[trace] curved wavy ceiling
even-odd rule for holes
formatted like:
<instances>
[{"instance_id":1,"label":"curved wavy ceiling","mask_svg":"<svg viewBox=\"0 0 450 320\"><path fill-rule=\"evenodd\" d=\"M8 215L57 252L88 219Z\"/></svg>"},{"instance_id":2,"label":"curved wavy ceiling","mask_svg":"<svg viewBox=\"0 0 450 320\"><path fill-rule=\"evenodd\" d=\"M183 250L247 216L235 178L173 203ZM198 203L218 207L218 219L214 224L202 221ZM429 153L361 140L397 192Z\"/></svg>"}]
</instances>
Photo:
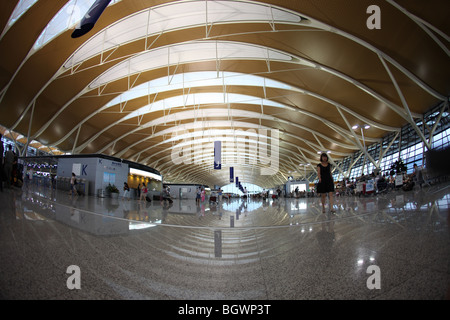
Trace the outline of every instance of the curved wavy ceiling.
<instances>
[{"instance_id":1,"label":"curved wavy ceiling","mask_svg":"<svg viewBox=\"0 0 450 320\"><path fill-rule=\"evenodd\" d=\"M373 1L359 0L323 1L213 1L148 1L138 0L112 1L90 33L78 39L69 37L74 26L94 0L53 1L12 0L1 2L0 26L0 125L18 133L25 143L41 143L54 150L58 149L68 153L102 153L143 163L158 169L170 182L190 182L223 185L228 182L228 166L233 166L241 181L268 187L283 183L289 175L303 176L314 169L320 151L329 151L330 158L336 162L410 123L415 128L414 120L437 103L447 100L450 89L449 64L449 11L447 1L391 0L377 3L380 9L381 29L369 29L366 23L370 15L367 10ZM213 143L216 139L223 141L222 170L213 170ZM351 127L365 124L372 126L363 133ZM275 163L276 171L262 172Z\"/></svg>"}]
</instances>

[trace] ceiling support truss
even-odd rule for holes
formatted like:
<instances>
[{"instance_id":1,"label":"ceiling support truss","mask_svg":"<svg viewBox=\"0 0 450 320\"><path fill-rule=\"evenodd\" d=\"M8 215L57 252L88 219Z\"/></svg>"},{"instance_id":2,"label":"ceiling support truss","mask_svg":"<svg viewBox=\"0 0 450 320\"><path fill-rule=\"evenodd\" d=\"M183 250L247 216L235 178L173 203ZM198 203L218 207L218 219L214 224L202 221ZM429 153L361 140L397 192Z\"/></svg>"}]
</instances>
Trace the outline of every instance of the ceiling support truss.
<instances>
[{"instance_id":1,"label":"ceiling support truss","mask_svg":"<svg viewBox=\"0 0 450 320\"><path fill-rule=\"evenodd\" d=\"M384 58L379 55L379 58L388 74L401 100L403 106L408 115L407 120L414 129L420 138L427 148L427 149L431 149L431 146L425 137L422 132L417 126L413 118L406 100L396 80L389 67L384 59Z\"/></svg>"}]
</instances>

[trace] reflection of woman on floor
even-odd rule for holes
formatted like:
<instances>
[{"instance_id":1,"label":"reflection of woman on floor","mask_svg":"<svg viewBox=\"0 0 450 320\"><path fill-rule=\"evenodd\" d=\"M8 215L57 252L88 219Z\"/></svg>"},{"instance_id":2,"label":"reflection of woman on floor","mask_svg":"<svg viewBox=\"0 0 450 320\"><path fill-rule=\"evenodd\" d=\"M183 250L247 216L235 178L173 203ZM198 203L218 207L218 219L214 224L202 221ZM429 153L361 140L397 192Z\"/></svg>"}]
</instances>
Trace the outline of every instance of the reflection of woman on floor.
<instances>
[{"instance_id":1,"label":"reflection of woman on floor","mask_svg":"<svg viewBox=\"0 0 450 320\"><path fill-rule=\"evenodd\" d=\"M204 188L202 188L201 193L201 201L204 202L205 200L206 192Z\"/></svg>"},{"instance_id":2,"label":"reflection of woman on floor","mask_svg":"<svg viewBox=\"0 0 450 320\"><path fill-rule=\"evenodd\" d=\"M333 206L334 182L331 173L331 166L328 161L328 157L326 153L322 153L320 157L320 162L317 166L317 170L319 179L319 182L317 188L317 193L321 194L322 212L325 212L325 200L328 192L329 198L329 202L330 212L335 213Z\"/></svg>"},{"instance_id":3,"label":"reflection of woman on floor","mask_svg":"<svg viewBox=\"0 0 450 320\"><path fill-rule=\"evenodd\" d=\"M322 252L326 254L330 254L334 244L335 240L335 234L334 227L335 223L333 214L330 218L323 214L318 217L321 222L321 230L316 233L317 240Z\"/></svg>"},{"instance_id":4,"label":"reflection of woman on floor","mask_svg":"<svg viewBox=\"0 0 450 320\"><path fill-rule=\"evenodd\" d=\"M147 188L145 184L146 183L142 183L141 192L140 196L139 201L144 200L142 201L146 201L147 192L148 192Z\"/></svg>"}]
</instances>

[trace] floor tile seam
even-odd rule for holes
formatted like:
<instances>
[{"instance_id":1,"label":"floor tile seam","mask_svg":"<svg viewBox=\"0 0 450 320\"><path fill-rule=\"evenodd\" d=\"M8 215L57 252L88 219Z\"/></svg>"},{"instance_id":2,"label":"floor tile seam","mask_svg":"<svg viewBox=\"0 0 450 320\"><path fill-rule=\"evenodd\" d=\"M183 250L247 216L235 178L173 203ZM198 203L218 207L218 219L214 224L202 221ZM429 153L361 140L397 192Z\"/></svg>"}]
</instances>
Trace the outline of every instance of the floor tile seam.
<instances>
[{"instance_id":1,"label":"floor tile seam","mask_svg":"<svg viewBox=\"0 0 450 320\"><path fill-rule=\"evenodd\" d=\"M350 298L351 300L355 300L366 299L373 300L382 299L382 297L387 295L393 290L394 290L400 286L405 282L417 275L415 273L413 276L409 277L404 281L390 288L386 291L381 291L384 289L383 286L383 277L381 274L381 290L371 290L367 287L367 293L362 297L355 296L354 298ZM318 285L314 283L309 283L303 288L307 289L310 288L314 288ZM350 270L343 275L344 277L349 276L348 278L351 279L352 273L354 273L354 271ZM320 299L324 299L322 295ZM369 274L367 274L367 277L369 277ZM330 299L328 298L324 298L326 299ZM347 300L346 298L343 299Z\"/></svg>"},{"instance_id":2,"label":"floor tile seam","mask_svg":"<svg viewBox=\"0 0 450 320\"><path fill-rule=\"evenodd\" d=\"M417 271L410 274L409 272L408 275L405 279L401 281L384 292L380 292L380 294L376 296L378 296L380 298L384 296L390 296L391 293L394 292L399 289L420 274L421 271ZM381 274L381 290L383 290L383 277Z\"/></svg>"},{"instance_id":3,"label":"floor tile seam","mask_svg":"<svg viewBox=\"0 0 450 320\"><path fill-rule=\"evenodd\" d=\"M110 245L111 245L113 250L114 250L114 253L118 255L117 259L120 259L119 256L128 258L130 257L130 253L126 251L129 247L125 248L124 247L123 243L117 243L111 242ZM127 241L126 242L126 237L121 236L118 238L128 246L132 245ZM133 246L134 250L138 250L141 255L142 253L143 247L139 247ZM138 260L139 261L141 258L138 259Z\"/></svg>"},{"instance_id":4,"label":"floor tile seam","mask_svg":"<svg viewBox=\"0 0 450 320\"><path fill-rule=\"evenodd\" d=\"M412 265L422 268L420 269L422 270L429 270L436 273L441 273L445 274L450 275L450 266L447 266L447 270L445 271L436 267L436 265L432 262L424 263L419 263L421 262ZM420 272L419 270L418 272Z\"/></svg>"},{"instance_id":5,"label":"floor tile seam","mask_svg":"<svg viewBox=\"0 0 450 320\"><path fill-rule=\"evenodd\" d=\"M251 226L233 227L211 226L190 226L170 224L157 224L149 222L144 222L152 225L177 228L198 229L227 230L231 229L236 230L246 230L267 229L282 228L299 227L307 225L313 225L325 222L329 220L317 222L318 221L299 224L294 226L292 225L286 225L264 226ZM349 216L345 217L338 217L339 219L333 221L352 219L365 216L371 215L377 212L366 212L358 215ZM106 215L89 210L81 208L77 208L77 210L90 214L103 217ZM66 204L62 204L39 195L35 194L37 196L49 202L55 203L63 206L70 209L74 207ZM127 219L113 216L108 216L109 218L124 221L135 221L133 220Z\"/></svg>"},{"instance_id":6,"label":"floor tile seam","mask_svg":"<svg viewBox=\"0 0 450 320\"><path fill-rule=\"evenodd\" d=\"M114 268L120 269L117 264L112 263L112 262L104 253L104 251L100 250L102 249L95 246L90 242L92 241L87 240L86 243L91 249L93 254L95 255L96 259L101 258L102 262L103 260L103 265L107 266L111 266Z\"/></svg>"},{"instance_id":7,"label":"floor tile seam","mask_svg":"<svg viewBox=\"0 0 450 320\"><path fill-rule=\"evenodd\" d=\"M207 248L199 248L194 244L196 243L195 239L190 238L185 242L181 243L179 242L184 240L183 236L176 239L176 244L173 245L174 239L168 237L166 242L161 240L156 237L150 237L154 241L158 241L158 244L152 245L146 242L142 239L139 240L155 249L160 249L162 253L170 249L182 251L190 251L195 254L204 252L208 249L214 248L214 244L209 245ZM164 245L162 249L160 245ZM212 240L211 236L209 240Z\"/></svg>"},{"instance_id":8,"label":"floor tile seam","mask_svg":"<svg viewBox=\"0 0 450 320\"><path fill-rule=\"evenodd\" d=\"M375 249L365 246L365 249L374 252L378 256L382 255L384 259L385 258L392 259L399 261L403 261L406 265L407 264L417 267L425 268L433 270L433 266L434 266L433 262L429 262L425 263L421 262L422 261L412 262L410 258L400 256L396 254L389 251L386 252L382 251L384 247L384 246L380 248ZM450 257L449 260L449 265L446 272L450 274ZM395 235L388 240L391 240L399 235ZM444 271L437 269L434 271L442 272Z\"/></svg>"},{"instance_id":9,"label":"floor tile seam","mask_svg":"<svg viewBox=\"0 0 450 320\"><path fill-rule=\"evenodd\" d=\"M169 248L170 250L170 245L157 237L152 236L152 237L148 238L150 239L148 240L155 241L155 243L146 243L144 239L141 240L148 245L154 250L157 252L162 253L166 253Z\"/></svg>"},{"instance_id":10,"label":"floor tile seam","mask_svg":"<svg viewBox=\"0 0 450 320\"><path fill-rule=\"evenodd\" d=\"M103 284L113 291L116 296L117 297L111 298L114 299L119 299L123 300L126 299L122 293L118 292L116 288L114 288L114 284L116 286L120 286L126 289L131 290L132 286L128 286L126 287L118 283L117 282L100 275L96 277L103 282ZM140 282L134 279L128 275L126 273L122 272L127 278L128 279L137 285L140 285ZM146 296L147 297L143 300L147 299L147 300L152 298L148 296L143 294L144 293L137 292L138 294L142 296ZM104 292L100 292L101 294L105 294Z\"/></svg>"},{"instance_id":11,"label":"floor tile seam","mask_svg":"<svg viewBox=\"0 0 450 320\"><path fill-rule=\"evenodd\" d=\"M89 264L83 265L81 271L81 278L82 286L81 290L83 290L83 284L86 280L83 281L83 274L86 274L85 268L87 268L89 273L89 277L94 277L91 280L95 279L100 280L112 290L114 290L107 282L107 277L100 274L98 268L94 268ZM115 277L126 282L133 281L137 285L139 285L139 282L135 281L128 273L124 271L122 267L117 264L113 263L109 263L105 268L113 268L109 271L108 275L113 274L117 275L117 271L118 272L123 275ZM98 290L91 286L90 290L97 292L103 295L106 295L106 293ZM119 293L115 292L116 296L111 298L114 299L123 298ZM105 261L111 262L108 259L103 257ZM126 279L121 277L126 276ZM112 269L116 270L115 273ZM87 276L84 276L84 280L85 278ZM131 273L133 272L128 272Z\"/></svg>"},{"instance_id":12,"label":"floor tile seam","mask_svg":"<svg viewBox=\"0 0 450 320\"><path fill-rule=\"evenodd\" d=\"M38 288L42 287L43 288L47 286L48 284L48 279L50 279L54 280L55 276L53 275L48 274L46 278L38 277L34 277L31 279L27 279L33 283L33 287L28 287L28 290L33 291L32 289L34 289L34 293L38 292ZM49 294L45 294L38 298L34 297L37 295L33 294L33 299L44 300L50 299L54 296L56 296L59 294L51 292L53 293ZM63 281L62 280L60 289L63 290L66 283L67 282ZM27 274L27 276L35 276L35 273L30 273L32 274ZM63 272L61 272L61 277L63 277ZM20 297L19 300L21 299Z\"/></svg>"},{"instance_id":13,"label":"floor tile seam","mask_svg":"<svg viewBox=\"0 0 450 320\"><path fill-rule=\"evenodd\" d=\"M388 296L390 292L399 288L412 279L419 275L426 270L432 270L432 268L420 263L415 263L410 260L406 258L400 258L396 255L389 253L383 253L384 258L394 259L398 261L403 261L404 263L414 267L419 267L417 268L413 268L413 272L408 272L406 277L401 281L396 284L386 291L381 293L375 295L374 298L380 298L383 296ZM450 275L450 268L446 272L439 270L433 270L433 272L437 273ZM367 250L374 252L378 257L380 253L376 250L365 248ZM383 271L381 268L381 286L383 289ZM352 271L347 272L349 275ZM369 274L366 275L369 276ZM378 264L373 264L376 265Z\"/></svg>"},{"instance_id":14,"label":"floor tile seam","mask_svg":"<svg viewBox=\"0 0 450 320\"><path fill-rule=\"evenodd\" d=\"M41 247L41 252L45 252L44 253L48 263L48 260L54 267L58 267L60 266L59 264L53 256L53 255L48 252L48 250L46 250L46 246L45 243L43 243L42 239L33 224L28 225L31 226L31 230L35 235L38 239L39 246Z\"/></svg>"},{"instance_id":15,"label":"floor tile seam","mask_svg":"<svg viewBox=\"0 0 450 320\"><path fill-rule=\"evenodd\" d=\"M427 263L415 262L405 257L403 258L399 257L393 253L388 252L386 253L382 252L383 258L393 259L399 261L403 261L404 264L414 267L412 272L408 272L404 280L398 283L391 287L388 291L379 293L374 296L374 299L383 298L381 297L386 296L393 290L395 290L403 285L407 282L425 272L429 272L438 273L442 275L450 275L450 261L447 271L440 270L432 267L434 266L431 262ZM372 252L377 256L380 256L381 254L379 250L375 250L366 246L363 251ZM381 269L381 277L382 289L383 287L383 269ZM345 274L350 276L354 271L350 270ZM379 266L376 260L374 264Z\"/></svg>"},{"instance_id":16,"label":"floor tile seam","mask_svg":"<svg viewBox=\"0 0 450 320\"><path fill-rule=\"evenodd\" d=\"M399 286L406 281L407 281L415 277L421 273L428 269L432 269L432 267L426 267L418 269L414 269L415 271L411 273L408 273L408 277L405 280L388 290L390 290L394 289ZM374 253L378 255L378 252L375 250L367 248L364 248L366 249L362 251L369 251ZM353 270L349 270L344 274L351 277L354 272ZM441 270L437 270L432 272L438 272L441 274L447 274L449 273ZM414 263L411 263L410 260L406 259L401 259L410 265L414 265ZM389 254L389 258L396 259L398 260L398 257ZM386 294L386 292L382 293L378 293L374 298ZM381 269L382 273L384 272Z\"/></svg>"},{"instance_id":17,"label":"floor tile seam","mask_svg":"<svg viewBox=\"0 0 450 320\"><path fill-rule=\"evenodd\" d=\"M186 279L183 283L183 287L179 288L179 282L173 281L164 282L153 281L155 286L157 287L161 287L162 290L156 292L154 287L149 289L161 295L165 295L169 299L178 299L185 293L184 289L189 287L189 284L191 284L191 280ZM137 274L135 279L132 280L142 285L143 281L144 282L152 281L152 280L141 275ZM204 289L200 288L195 288L190 288L195 291L194 295L200 296L204 295ZM172 290L178 291L178 295L175 291L172 295L167 294L167 290ZM222 280L222 283L227 283L229 280ZM147 285L143 284L144 288L149 288ZM213 288L208 287L208 290L213 290Z\"/></svg>"},{"instance_id":18,"label":"floor tile seam","mask_svg":"<svg viewBox=\"0 0 450 320\"><path fill-rule=\"evenodd\" d=\"M254 229L254 234L256 241L255 241L258 253L258 264L263 280L265 292L265 299L269 299L270 295L270 291L268 287L268 280L266 276L266 272L264 269L262 261L261 251L259 241L258 234Z\"/></svg>"}]
</instances>

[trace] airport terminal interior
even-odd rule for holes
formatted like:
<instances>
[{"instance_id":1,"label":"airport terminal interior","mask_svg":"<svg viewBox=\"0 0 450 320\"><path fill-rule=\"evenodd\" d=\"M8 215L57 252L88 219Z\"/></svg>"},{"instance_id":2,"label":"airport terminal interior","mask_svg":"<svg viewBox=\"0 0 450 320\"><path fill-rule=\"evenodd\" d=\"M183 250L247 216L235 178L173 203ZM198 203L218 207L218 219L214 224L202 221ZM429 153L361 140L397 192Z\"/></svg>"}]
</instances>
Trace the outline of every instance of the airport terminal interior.
<instances>
[{"instance_id":1,"label":"airport terminal interior","mask_svg":"<svg viewBox=\"0 0 450 320\"><path fill-rule=\"evenodd\" d=\"M2 165L0 174L0 300L259 300L450 300L450 175L448 162L450 146L450 8L447 1L395 0L291 0L66 0L62 1L14 0L0 2L0 124Z\"/></svg>"}]
</instances>

